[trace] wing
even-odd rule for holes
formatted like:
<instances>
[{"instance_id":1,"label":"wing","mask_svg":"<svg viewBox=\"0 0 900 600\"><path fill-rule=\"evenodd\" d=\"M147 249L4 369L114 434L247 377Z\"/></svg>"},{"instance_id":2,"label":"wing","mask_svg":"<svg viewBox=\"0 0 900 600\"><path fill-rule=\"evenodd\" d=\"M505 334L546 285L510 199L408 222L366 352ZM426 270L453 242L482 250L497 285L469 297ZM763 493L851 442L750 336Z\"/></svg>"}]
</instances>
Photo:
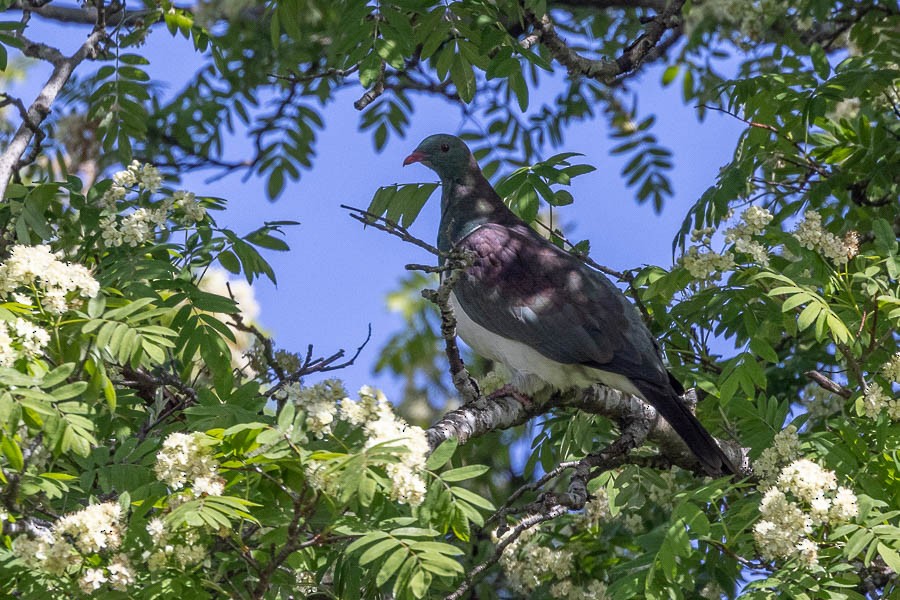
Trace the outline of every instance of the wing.
<instances>
[{"instance_id":1,"label":"wing","mask_svg":"<svg viewBox=\"0 0 900 600\"><path fill-rule=\"evenodd\" d=\"M604 276L536 234L525 225L502 225L490 223L479 227L460 241L456 247L472 251L477 258L453 288L460 306L473 321L496 334L524 343L554 361L566 364L583 364L637 379L668 385L668 375L662 363L656 343L627 298Z\"/></svg>"}]
</instances>

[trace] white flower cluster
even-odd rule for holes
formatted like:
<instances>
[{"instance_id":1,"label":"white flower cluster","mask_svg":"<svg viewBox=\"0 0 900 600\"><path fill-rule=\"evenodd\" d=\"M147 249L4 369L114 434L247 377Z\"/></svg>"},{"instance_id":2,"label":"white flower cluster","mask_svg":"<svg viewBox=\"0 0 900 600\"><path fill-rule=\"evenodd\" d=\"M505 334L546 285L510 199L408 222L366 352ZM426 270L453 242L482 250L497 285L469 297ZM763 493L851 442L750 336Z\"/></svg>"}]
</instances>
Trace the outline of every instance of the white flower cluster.
<instances>
[{"instance_id":1,"label":"white flower cluster","mask_svg":"<svg viewBox=\"0 0 900 600\"><path fill-rule=\"evenodd\" d=\"M525 530L506 547L499 561L511 590L524 597L533 597L533 592L542 585L549 583L549 596L556 599L597 600L608 600L606 585L602 581L593 580L581 587L569 578L576 571L574 554L569 550L541 545L536 536L537 529L531 528ZM496 544L512 533L511 529L501 536L495 530L491 536Z\"/></svg>"},{"instance_id":2,"label":"white flower cluster","mask_svg":"<svg viewBox=\"0 0 900 600\"><path fill-rule=\"evenodd\" d=\"M220 496L224 491L225 481L218 474L218 463L214 457L211 447L203 443L205 435L197 432L189 434L175 432L169 435L163 443L162 448L157 454L155 470L158 479L174 490L185 488L190 485L194 495Z\"/></svg>"},{"instance_id":3,"label":"white flower cluster","mask_svg":"<svg viewBox=\"0 0 900 600\"><path fill-rule=\"evenodd\" d=\"M380 444L402 444L407 451L400 456L400 462L385 464L385 469L392 482L391 497L397 501L415 506L423 502L426 491L426 484L421 474L425 468L429 447L424 430L419 427L409 425L403 420L395 415L391 406L382 393L367 386L360 389L360 405L364 404L374 408L363 426L368 439L364 445L368 448ZM353 404L353 400L347 399L341 403L345 403Z\"/></svg>"},{"instance_id":4,"label":"white flower cluster","mask_svg":"<svg viewBox=\"0 0 900 600\"><path fill-rule=\"evenodd\" d=\"M775 435L771 446L763 451L758 459L753 464L754 472L761 479L763 489L774 483L782 465L789 463L800 456L800 441L795 425L790 425Z\"/></svg>"},{"instance_id":5,"label":"white flower cluster","mask_svg":"<svg viewBox=\"0 0 900 600\"><path fill-rule=\"evenodd\" d=\"M807 459L799 459L782 469L775 486L768 489L760 505L760 512L763 518L755 524L753 532L756 543L764 559L769 560L797 558L806 568L818 565L818 545L814 538L815 528L844 523L856 517L858 513L857 497L848 487L839 487L834 473Z\"/></svg>"},{"instance_id":6,"label":"white flower cluster","mask_svg":"<svg viewBox=\"0 0 900 600\"><path fill-rule=\"evenodd\" d=\"M9 258L0 265L0 297L14 294L15 300L24 304L32 304L30 297L26 294L19 293L23 288L27 290L35 289L42 307L47 311L54 314L61 314L72 308L73 302L69 297L76 296L87 298L95 297L99 291L99 285L87 268L81 265L61 261L46 245L33 246L17 245L12 248Z\"/></svg>"},{"instance_id":7,"label":"white flower cluster","mask_svg":"<svg viewBox=\"0 0 900 600\"><path fill-rule=\"evenodd\" d=\"M174 192L172 197L173 207L181 213L182 217L180 221L184 224L188 225L200 222L206 217L206 208L196 200L195 194L191 192L181 190Z\"/></svg>"},{"instance_id":8,"label":"white flower cluster","mask_svg":"<svg viewBox=\"0 0 900 600\"><path fill-rule=\"evenodd\" d=\"M123 171L118 172L113 175L114 185L123 188L129 188L137 186L141 189L153 193L158 190L162 182L160 174L158 169L152 165L148 164L143 164L135 160Z\"/></svg>"},{"instance_id":9,"label":"white flower cluster","mask_svg":"<svg viewBox=\"0 0 900 600\"><path fill-rule=\"evenodd\" d=\"M84 594L91 594L101 588L107 582L114 591L126 591L135 581L134 571L127 556L123 554L117 554L105 568L86 568L77 583Z\"/></svg>"},{"instance_id":10,"label":"white flower cluster","mask_svg":"<svg viewBox=\"0 0 900 600\"><path fill-rule=\"evenodd\" d=\"M167 530L164 521L157 517L149 521L146 528L153 542L153 550L148 550L143 553L142 558L151 572L159 571L171 566L183 569L193 566L203 561L207 556L208 550L206 546L201 543L200 536L196 529L185 529L175 533Z\"/></svg>"},{"instance_id":11,"label":"white flower cluster","mask_svg":"<svg viewBox=\"0 0 900 600\"><path fill-rule=\"evenodd\" d=\"M891 420L900 421L900 398L892 397L884 390L884 388L876 383L873 383L868 386L862 399L862 408L867 418L876 419L881 412L885 412Z\"/></svg>"},{"instance_id":12,"label":"white flower cluster","mask_svg":"<svg viewBox=\"0 0 900 600\"><path fill-rule=\"evenodd\" d=\"M126 169L113 175L113 185L104 193L99 202L105 213L100 222L101 237L106 245L116 247L126 244L132 247L137 247L152 239L157 229L164 229L170 218L185 225L190 225L203 220L207 211L197 200L193 193L182 190L174 192L172 196L154 204L152 208L139 207L133 212L121 218L117 215L120 211L119 202L125 199L129 190L136 187L151 194L156 193L160 188L162 181L160 173L154 166L133 161Z\"/></svg>"},{"instance_id":13,"label":"white flower cluster","mask_svg":"<svg viewBox=\"0 0 900 600\"><path fill-rule=\"evenodd\" d=\"M762 233L773 218L771 212L766 209L755 206L750 206L741 214L741 222L725 231L725 241L734 244L735 250L749 255L753 262L763 267L768 266L769 262L768 252L760 242L755 241L751 238Z\"/></svg>"},{"instance_id":14,"label":"white flower cluster","mask_svg":"<svg viewBox=\"0 0 900 600\"><path fill-rule=\"evenodd\" d=\"M821 215L815 211L808 211L804 214L804 218L797 226L793 234L804 248L818 251L825 257L838 265L845 264L858 253L859 238L856 232L850 231L843 239L828 231L823 228Z\"/></svg>"},{"instance_id":15,"label":"white flower cluster","mask_svg":"<svg viewBox=\"0 0 900 600\"><path fill-rule=\"evenodd\" d=\"M14 549L26 564L41 571L58 576L70 574L88 564L93 566L84 569L78 580L79 587L87 593L97 590L107 582L113 590L122 591L134 583L134 573L127 558L121 554L114 555L104 569L94 561L86 562L85 558L96 553L115 551L121 546L123 535L121 505L111 502L89 506L77 512L66 515L57 521L51 529L38 538L20 537L15 540Z\"/></svg>"},{"instance_id":16,"label":"white flower cluster","mask_svg":"<svg viewBox=\"0 0 900 600\"><path fill-rule=\"evenodd\" d=\"M633 513L626 515L622 521L623 527L629 532L634 535L638 535L646 531L642 515L637 512L633 512Z\"/></svg>"},{"instance_id":17,"label":"white flower cluster","mask_svg":"<svg viewBox=\"0 0 900 600\"><path fill-rule=\"evenodd\" d=\"M545 582L554 579L563 580L569 578L573 565L573 554L569 551L542 546L537 540L535 535L537 531L534 527L525 530L505 548L499 562L505 573L507 581L512 591L524 596L528 595ZM502 541L506 536L511 535L513 530L509 529L502 537L496 531L491 535L495 543Z\"/></svg>"},{"instance_id":18,"label":"white flower cluster","mask_svg":"<svg viewBox=\"0 0 900 600\"><path fill-rule=\"evenodd\" d=\"M600 488L591 494L591 496L585 505L581 520L583 524L589 527L596 527L612 518L609 502L608 494L605 488Z\"/></svg>"},{"instance_id":19,"label":"white flower cluster","mask_svg":"<svg viewBox=\"0 0 900 600\"><path fill-rule=\"evenodd\" d=\"M721 278L722 273L732 268L735 264L733 255L729 252L720 254L711 250L702 250L696 246L692 246L678 261L696 281L715 281Z\"/></svg>"},{"instance_id":20,"label":"white flower cluster","mask_svg":"<svg viewBox=\"0 0 900 600\"><path fill-rule=\"evenodd\" d=\"M893 383L900 383L900 352L898 352L893 355L891 359L884 363L881 369L883 376L889 381Z\"/></svg>"},{"instance_id":21,"label":"white flower cluster","mask_svg":"<svg viewBox=\"0 0 900 600\"><path fill-rule=\"evenodd\" d=\"M0 366L11 368L20 357L33 358L40 356L43 350L50 343L50 334L43 328L20 317L13 322L0 321Z\"/></svg>"},{"instance_id":22,"label":"white flower cluster","mask_svg":"<svg viewBox=\"0 0 900 600\"><path fill-rule=\"evenodd\" d=\"M671 505L671 501L677 489L677 484L676 480L677 476L674 466L674 468L658 473L663 482L662 486L653 483L648 486L647 492L647 498L653 502L660 505Z\"/></svg>"},{"instance_id":23,"label":"white flower cluster","mask_svg":"<svg viewBox=\"0 0 900 600\"><path fill-rule=\"evenodd\" d=\"M346 394L345 390L338 380L331 379L306 388L297 383L293 383L276 392L275 397L280 400L290 402L303 410L306 416L306 428L318 439L323 439L332 434L332 425L336 418L341 400Z\"/></svg>"},{"instance_id":24,"label":"white flower cluster","mask_svg":"<svg viewBox=\"0 0 900 600\"><path fill-rule=\"evenodd\" d=\"M337 417L354 426L361 427L366 437L365 449L381 444L402 446L406 451L398 455L399 462L385 462L383 466L391 482L391 497L399 502L415 506L423 502L426 491L426 483L422 476L429 449L424 430L419 427L410 425L395 415L389 402L381 391L365 386L360 389L358 401L344 396L344 390L338 381L330 380L305 389L290 388L285 391L286 397L295 401L306 413L306 425L318 438L330 434L333 421ZM331 490L331 483L324 478L322 464L312 462L305 467L311 484L320 489Z\"/></svg>"},{"instance_id":25,"label":"white flower cluster","mask_svg":"<svg viewBox=\"0 0 900 600\"><path fill-rule=\"evenodd\" d=\"M607 590L607 585L598 580L592 580L585 586L578 586L568 579L552 584L550 587L549 592L552 597L561 600L610 600Z\"/></svg>"}]
</instances>

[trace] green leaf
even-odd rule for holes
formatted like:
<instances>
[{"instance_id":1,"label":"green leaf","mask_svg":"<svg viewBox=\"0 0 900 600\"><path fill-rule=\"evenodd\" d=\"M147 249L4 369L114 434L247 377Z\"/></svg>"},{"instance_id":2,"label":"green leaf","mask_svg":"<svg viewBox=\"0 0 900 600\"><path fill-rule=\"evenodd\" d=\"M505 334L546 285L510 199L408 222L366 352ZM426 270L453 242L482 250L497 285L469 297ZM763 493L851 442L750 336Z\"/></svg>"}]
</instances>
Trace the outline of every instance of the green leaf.
<instances>
[{"instance_id":1,"label":"green leaf","mask_svg":"<svg viewBox=\"0 0 900 600\"><path fill-rule=\"evenodd\" d=\"M896 573L900 573L900 554L880 541L878 544L878 553L889 567Z\"/></svg>"},{"instance_id":2,"label":"green leaf","mask_svg":"<svg viewBox=\"0 0 900 600\"><path fill-rule=\"evenodd\" d=\"M408 552L403 548L399 548L392 553L382 565L376 577L376 586L381 587L396 573L408 556Z\"/></svg>"},{"instance_id":3,"label":"green leaf","mask_svg":"<svg viewBox=\"0 0 900 600\"><path fill-rule=\"evenodd\" d=\"M446 482L456 482L474 478L488 471L490 467L483 465L472 465L450 470L440 474L440 478Z\"/></svg>"},{"instance_id":4,"label":"green leaf","mask_svg":"<svg viewBox=\"0 0 900 600\"><path fill-rule=\"evenodd\" d=\"M21 471L24 467L24 456L17 442L12 438L8 436L0 434L0 450L8 460L11 467L17 471Z\"/></svg>"},{"instance_id":5,"label":"green leaf","mask_svg":"<svg viewBox=\"0 0 900 600\"><path fill-rule=\"evenodd\" d=\"M435 470L440 468L450 460L458 447L458 442L456 438L449 438L440 444L431 454L426 461L425 468L428 470Z\"/></svg>"},{"instance_id":6,"label":"green leaf","mask_svg":"<svg viewBox=\"0 0 900 600\"><path fill-rule=\"evenodd\" d=\"M380 558L387 552L400 545L400 541L394 538L391 538L380 541L369 548L359 557L358 563L363 566Z\"/></svg>"},{"instance_id":7,"label":"green leaf","mask_svg":"<svg viewBox=\"0 0 900 600\"><path fill-rule=\"evenodd\" d=\"M220 253L218 257L219 262L225 269L234 274L239 274L241 271L240 263L234 253L227 250Z\"/></svg>"},{"instance_id":8,"label":"green leaf","mask_svg":"<svg viewBox=\"0 0 900 600\"><path fill-rule=\"evenodd\" d=\"M380 531L373 531L361 537L350 544L344 551L348 554L353 553L371 544L388 537L387 533Z\"/></svg>"},{"instance_id":9,"label":"green leaf","mask_svg":"<svg viewBox=\"0 0 900 600\"><path fill-rule=\"evenodd\" d=\"M453 495L474 505L490 511L496 510L492 502L467 489L459 487L451 487L450 490Z\"/></svg>"},{"instance_id":10,"label":"green leaf","mask_svg":"<svg viewBox=\"0 0 900 600\"><path fill-rule=\"evenodd\" d=\"M831 68L824 50L818 43L814 43L810 48L810 57L816 73L820 79L827 79L831 72Z\"/></svg>"},{"instance_id":11,"label":"green leaf","mask_svg":"<svg viewBox=\"0 0 900 600\"><path fill-rule=\"evenodd\" d=\"M476 89L476 82L473 68L461 54L456 54L450 67L450 74L461 100L466 103L472 102Z\"/></svg>"}]
</instances>

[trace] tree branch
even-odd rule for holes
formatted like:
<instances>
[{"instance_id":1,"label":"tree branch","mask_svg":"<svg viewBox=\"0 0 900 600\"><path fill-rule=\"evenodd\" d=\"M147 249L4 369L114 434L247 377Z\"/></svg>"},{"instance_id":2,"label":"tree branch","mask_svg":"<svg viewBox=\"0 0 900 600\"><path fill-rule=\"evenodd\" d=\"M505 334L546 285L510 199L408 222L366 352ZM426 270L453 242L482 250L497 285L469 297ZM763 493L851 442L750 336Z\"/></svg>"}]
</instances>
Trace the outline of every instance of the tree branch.
<instances>
[{"instance_id":1,"label":"tree branch","mask_svg":"<svg viewBox=\"0 0 900 600\"><path fill-rule=\"evenodd\" d=\"M539 35L542 43L559 63L566 67L571 75L587 77L608 84L618 77L637 70L643 63L660 57L666 49L675 42L671 39L660 45L661 39L668 29L674 30L673 37L680 37L681 20L680 13L686 0L673 0L666 8L649 22L645 32L636 40L615 60L605 58L593 59L582 56L574 50L560 37L550 16L545 14L539 18L528 9L524 9L525 20Z\"/></svg>"},{"instance_id":2,"label":"tree branch","mask_svg":"<svg viewBox=\"0 0 900 600\"><path fill-rule=\"evenodd\" d=\"M838 395L848 400L852 395L852 391L848 388L844 387L830 379L820 372L814 370L805 372L804 375L809 379L817 384L822 388L828 391Z\"/></svg>"},{"instance_id":3,"label":"tree branch","mask_svg":"<svg viewBox=\"0 0 900 600\"><path fill-rule=\"evenodd\" d=\"M53 5L49 3L42 4L20 0L16 0L8 9L26 11L37 15L43 18L59 22L76 24L93 25L98 22L98 12L96 7L86 3L81 7L69 7ZM126 22L130 22L145 18L155 11L145 10L126 11L123 3L113 2L105 10L106 23L110 25L118 25Z\"/></svg>"},{"instance_id":4,"label":"tree branch","mask_svg":"<svg viewBox=\"0 0 900 600\"><path fill-rule=\"evenodd\" d=\"M454 438L461 444L488 433L517 426L536 416L547 413L554 408L574 407L589 413L604 416L617 422L623 430L632 428L634 423L647 423L646 439L657 444L662 458L672 464L702 475L706 474L696 458L680 437L652 406L631 395L596 383L590 388L555 396L549 402L542 404L524 402L512 394L489 398L482 398L446 414L425 432L431 448L435 448L446 439ZM747 450L732 441L716 440L733 464L738 465L742 473L750 475L752 471ZM684 397L690 405L696 398L696 393L690 389Z\"/></svg>"},{"instance_id":5,"label":"tree branch","mask_svg":"<svg viewBox=\"0 0 900 600\"><path fill-rule=\"evenodd\" d=\"M43 59L53 63L54 67L52 74L37 97L27 111L27 116L14 134L9 144L0 155L0 202L4 201L6 189L13 174L26 164L22 159L30 142L35 138L35 133L50 113L52 104L79 64L86 59L95 55L98 45L107 35L104 28L97 27L77 51L67 59L57 50L46 45L33 42L21 36L16 36L25 43L23 51L26 56ZM39 148L39 138L36 144Z\"/></svg>"}]
</instances>

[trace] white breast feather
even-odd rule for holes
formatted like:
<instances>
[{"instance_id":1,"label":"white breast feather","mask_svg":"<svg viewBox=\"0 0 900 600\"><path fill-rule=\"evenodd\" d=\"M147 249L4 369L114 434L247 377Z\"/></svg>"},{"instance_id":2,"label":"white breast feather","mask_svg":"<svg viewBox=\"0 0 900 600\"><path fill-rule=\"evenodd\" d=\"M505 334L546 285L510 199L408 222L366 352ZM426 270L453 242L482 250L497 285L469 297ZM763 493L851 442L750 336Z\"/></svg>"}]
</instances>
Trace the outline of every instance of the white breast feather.
<instances>
[{"instance_id":1,"label":"white breast feather","mask_svg":"<svg viewBox=\"0 0 900 600\"><path fill-rule=\"evenodd\" d=\"M450 303L457 321L457 333L475 352L484 357L503 364L512 372L514 385L525 393L531 394L548 385L561 390L573 388L584 388L596 383L602 383L608 386L643 398L643 396L627 378L621 375L582 365L559 363L548 358L521 342L503 337L490 331L473 321L460 307L455 294L451 294Z\"/></svg>"}]
</instances>

